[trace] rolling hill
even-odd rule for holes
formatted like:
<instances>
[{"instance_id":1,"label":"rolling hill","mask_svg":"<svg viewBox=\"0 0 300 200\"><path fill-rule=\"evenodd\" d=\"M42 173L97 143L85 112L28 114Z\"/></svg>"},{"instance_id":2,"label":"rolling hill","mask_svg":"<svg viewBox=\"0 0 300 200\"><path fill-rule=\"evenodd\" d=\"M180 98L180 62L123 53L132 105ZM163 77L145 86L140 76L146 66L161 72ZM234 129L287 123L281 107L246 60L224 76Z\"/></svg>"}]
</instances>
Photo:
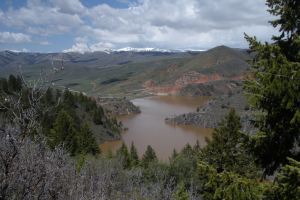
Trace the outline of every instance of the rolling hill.
<instances>
[{"instance_id":1,"label":"rolling hill","mask_svg":"<svg viewBox=\"0 0 300 200\"><path fill-rule=\"evenodd\" d=\"M225 46L221 46L202 52L183 52L135 51L97 52L81 54L77 53L17 53L9 51L0 52L0 72L2 77L12 73L17 73L20 67L24 76L29 79L35 79L42 71L52 83L55 87L67 87L73 90L81 91L91 95L106 96L116 96L120 97L125 96L133 97L141 95L156 94L173 94L171 95L186 94L181 91L188 87L189 89L188 95L193 95L193 87L199 92L203 84L210 84L214 85L214 81L224 81L227 85L227 81L234 80L236 81L241 80L249 67L247 62L250 58L249 54L244 50L234 49Z\"/></svg>"}]
</instances>

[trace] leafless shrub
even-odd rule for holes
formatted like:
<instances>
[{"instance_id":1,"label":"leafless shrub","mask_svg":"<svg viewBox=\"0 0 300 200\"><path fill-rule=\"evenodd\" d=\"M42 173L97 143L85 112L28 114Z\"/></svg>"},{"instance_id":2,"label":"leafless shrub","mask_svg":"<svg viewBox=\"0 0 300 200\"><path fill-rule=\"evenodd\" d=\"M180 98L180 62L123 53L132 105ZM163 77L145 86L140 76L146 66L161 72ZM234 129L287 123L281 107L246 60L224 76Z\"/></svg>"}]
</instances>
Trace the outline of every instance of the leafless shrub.
<instances>
[{"instance_id":1,"label":"leafless shrub","mask_svg":"<svg viewBox=\"0 0 300 200\"><path fill-rule=\"evenodd\" d=\"M53 151L47 148L46 144L42 137L35 137L34 141L29 139L20 137L20 132L16 129L9 129L0 133L0 199L71 199L79 200L108 199L171 199L173 191L170 181L166 180L167 177L158 171L156 180L151 184L143 182L143 174L140 168L129 170L124 170L117 159L108 159L102 158L88 159L79 173L76 169L76 162L64 151L62 147L58 147Z\"/></svg>"},{"instance_id":2,"label":"leafless shrub","mask_svg":"<svg viewBox=\"0 0 300 200\"><path fill-rule=\"evenodd\" d=\"M45 140L39 139L38 143L33 141L28 138L24 138L20 137L20 132L16 129L10 129L0 134L0 199L63 199L68 196L72 184L68 183L74 179L69 179L76 175L75 165L69 157L61 147L59 147L52 151L48 149L44 141Z\"/></svg>"}]
</instances>

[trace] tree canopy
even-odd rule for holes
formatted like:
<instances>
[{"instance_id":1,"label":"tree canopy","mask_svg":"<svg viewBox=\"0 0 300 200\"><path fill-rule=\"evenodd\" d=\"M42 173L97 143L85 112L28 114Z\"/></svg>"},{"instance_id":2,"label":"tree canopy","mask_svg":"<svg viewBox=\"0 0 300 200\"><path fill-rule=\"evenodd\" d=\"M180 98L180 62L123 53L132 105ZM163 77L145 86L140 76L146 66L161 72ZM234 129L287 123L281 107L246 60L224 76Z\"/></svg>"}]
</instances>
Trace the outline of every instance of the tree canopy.
<instances>
[{"instance_id":1,"label":"tree canopy","mask_svg":"<svg viewBox=\"0 0 300 200\"><path fill-rule=\"evenodd\" d=\"M299 12L300 8L300 2L297 0L266 0L269 7L269 12L278 18L270 23L275 27L279 27L280 35L273 37L273 43L261 43L254 37L245 36L249 43L251 51L255 52L255 56L252 68L253 74L245 86L246 91L249 96L250 102L252 106L260 111L256 121L259 131L253 139L252 143L253 149L258 161L265 169L265 174L271 174L281 166L287 163L287 157L295 158L299 159L300 125L300 39L299 35L300 31L300 16Z\"/></svg>"}]
</instances>

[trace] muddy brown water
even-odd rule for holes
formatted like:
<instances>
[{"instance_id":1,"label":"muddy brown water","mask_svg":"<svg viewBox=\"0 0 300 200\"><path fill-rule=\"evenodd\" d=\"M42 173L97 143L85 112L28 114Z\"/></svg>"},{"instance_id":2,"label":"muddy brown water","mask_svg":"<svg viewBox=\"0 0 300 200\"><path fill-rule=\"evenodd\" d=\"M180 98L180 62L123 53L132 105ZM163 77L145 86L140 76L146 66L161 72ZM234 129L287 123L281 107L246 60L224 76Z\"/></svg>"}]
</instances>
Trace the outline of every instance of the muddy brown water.
<instances>
[{"instance_id":1,"label":"muddy brown water","mask_svg":"<svg viewBox=\"0 0 300 200\"><path fill-rule=\"evenodd\" d=\"M132 115L119 117L123 124L123 125L129 129L122 134L122 140L106 142L99 146L104 154L110 151L114 152L121 146L123 141L129 148L132 142L133 142L137 149L140 157L145 152L147 145L151 145L154 149L159 159L166 162L175 148L179 152L187 143L194 145L198 139L201 146L205 146L205 137L210 137L213 129L202 128L198 128L190 126L178 126L166 124L164 120L167 117L194 111L200 106L204 104L209 98L207 97L192 97L158 96L154 97L149 97L131 100L135 105L140 107L142 113Z\"/></svg>"}]
</instances>

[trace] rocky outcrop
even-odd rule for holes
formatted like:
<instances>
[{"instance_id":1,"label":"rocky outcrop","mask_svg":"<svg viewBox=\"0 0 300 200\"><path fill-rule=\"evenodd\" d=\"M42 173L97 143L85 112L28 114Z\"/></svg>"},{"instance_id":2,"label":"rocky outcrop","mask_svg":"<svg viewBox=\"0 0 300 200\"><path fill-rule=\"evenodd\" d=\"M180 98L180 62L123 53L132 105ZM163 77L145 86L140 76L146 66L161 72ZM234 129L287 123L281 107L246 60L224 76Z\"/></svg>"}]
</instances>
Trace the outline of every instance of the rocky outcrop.
<instances>
[{"instance_id":1,"label":"rocky outcrop","mask_svg":"<svg viewBox=\"0 0 300 200\"><path fill-rule=\"evenodd\" d=\"M242 80L243 76L242 75L231 77L224 77L218 74L213 74L209 75L198 73L200 72L193 71L189 71L181 76L171 85L159 85L153 80L149 80L144 83L143 86L146 92L156 95L185 95L184 89L185 91L188 86L193 86L188 89L190 90L196 89L195 86L199 86L201 87L198 87L198 94L202 87L204 89L210 87L214 87L214 84L217 84L217 87L220 86L219 81L227 81L227 82L231 80ZM195 94L188 95L191 96L197 96L197 91L195 90ZM222 91L222 88L218 89ZM201 96L201 91L200 94Z\"/></svg>"},{"instance_id":2,"label":"rocky outcrop","mask_svg":"<svg viewBox=\"0 0 300 200\"><path fill-rule=\"evenodd\" d=\"M137 113L140 113L140 111L139 107L135 106L132 102L125 98L104 98L98 97L96 101L100 105L108 111L113 115L115 116L126 115Z\"/></svg>"},{"instance_id":3,"label":"rocky outcrop","mask_svg":"<svg viewBox=\"0 0 300 200\"><path fill-rule=\"evenodd\" d=\"M224 79L224 77L219 76L221 75L215 74L209 75L205 75L195 71L189 71L183 75L178 79L175 81L175 85L178 86L182 87L181 88L189 84L196 83L205 83L213 81L220 80Z\"/></svg>"},{"instance_id":4,"label":"rocky outcrop","mask_svg":"<svg viewBox=\"0 0 300 200\"><path fill-rule=\"evenodd\" d=\"M175 117L171 118L166 118L165 121L166 123L178 125L191 125L199 127L208 128L216 128L218 125L224 118L231 108L234 108L240 116L242 125L242 131L246 132L251 133L255 132L255 129L251 122L253 118L253 111L250 110L245 98L241 90L232 95L225 95L217 97L207 102L202 108L198 108L197 111L185 114L179 115Z\"/></svg>"},{"instance_id":5,"label":"rocky outcrop","mask_svg":"<svg viewBox=\"0 0 300 200\"><path fill-rule=\"evenodd\" d=\"M216 96L228 94L232 94L242 86L242 81L228 80L218 80L220 81L215 81L206 83L194 84L189 84L184 87L179 91L178 95L183 96Z\"/></svg>"}]
</instances>

